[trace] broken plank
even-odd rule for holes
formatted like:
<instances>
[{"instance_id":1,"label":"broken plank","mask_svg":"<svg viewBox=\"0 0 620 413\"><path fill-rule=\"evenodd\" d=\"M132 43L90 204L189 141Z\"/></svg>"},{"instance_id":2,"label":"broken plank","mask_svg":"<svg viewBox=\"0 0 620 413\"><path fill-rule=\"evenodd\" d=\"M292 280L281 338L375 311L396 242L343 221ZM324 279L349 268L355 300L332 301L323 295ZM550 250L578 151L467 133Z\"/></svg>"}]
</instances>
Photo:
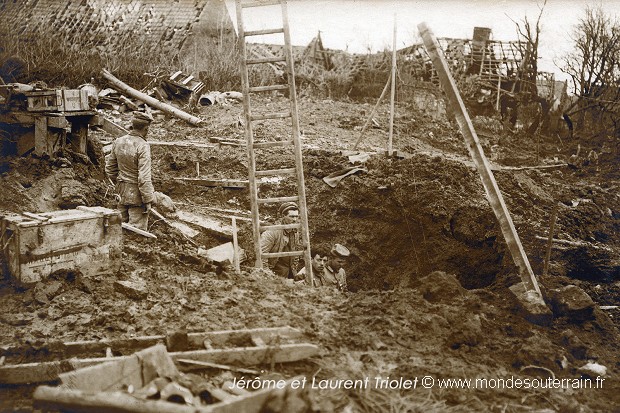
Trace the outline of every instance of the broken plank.
<instances>
[{"instance_id":1,"label":"broken plank","mask_svg":"<svg viewBox=\"0 0 620 413\"><path fill-rule=\"evenodd\" d=\"M114 392L92 392L80 390L67 389L60 387L38 386L33 395L35 408L46 411L99 412L132 413L195 413L208 412L199 407L187 406L160 400L145 400L139 399L127 393L118 391Z\"/></svg>"},{"instance_id":2,"label":"broken plank","mask_svg":"<svg viewBox=\"0 0 620 413\"><path fill-rule=\"evenodd\" d=\"M258 375L261 373L257 370L247 369L221 364L201 361L188 359L183 359L179 358L175 361L188 365L190 369L192 366L196 366L200 368L210 368L222 370L226 370L236 372L248 374Z\"/></svg>"},{"instance_id":3,"label":"broken plank","mask_svg":"<svg viewBox=\"0 0 620 413\"><path fill-rule=\"evenodd\" d=\"M77 389L91 392L121 390L131 386L137 389L142 387L157 377L175 377L179 372L176 367L163 344L158 344L128 356L113 358L104 358L104 362L72 371L58 374L64 388Z\"/></svg>"},{"instance_id":4,"label":"broken plank","mask_svg":"<svg viewBox=\"0 0 620 413\"><path fill-rule=\"evenodd\" d=\"M202 178L184 178L178 177L174 180L200 185L214 187L221 187L238 189L242 189L247 187L249 181L245 180L216 179Z\"/></svg>"}]
</instances>

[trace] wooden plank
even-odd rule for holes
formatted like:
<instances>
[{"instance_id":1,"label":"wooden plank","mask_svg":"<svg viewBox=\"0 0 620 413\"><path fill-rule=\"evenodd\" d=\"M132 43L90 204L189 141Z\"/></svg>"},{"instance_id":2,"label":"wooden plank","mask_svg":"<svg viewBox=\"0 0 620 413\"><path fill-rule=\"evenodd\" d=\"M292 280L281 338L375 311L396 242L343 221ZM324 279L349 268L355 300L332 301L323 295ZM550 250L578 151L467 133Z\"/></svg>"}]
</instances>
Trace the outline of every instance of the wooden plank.
<instances>
[{"instance_id":1,"label":"wooden plank","mask_svg":"<svg viewBox=\"0 0 620 413\"><path fill-rule=\"evenodd\" d=\"M180 358L224 364L240 364L249 366L262 364L292 362L312 357L318 354L319 348L317 345L305 343L300 343L296 344L286 344L274 346L250 347L245 347L229 349L195 350L197 351L175 352L169 354L175 360Z\"/></svg>"},{"instance_id":2,"label":"wooden plank","mask_svg":"<svg viewBox=\"0 0 620 413\"><path fill-rule=\"evenodd\" d=\"M268 344L299 339L304 335L300 330L288 326L263 328L188 333L188 346L198 349L204 348L204 341L208 340L217 346L222 347L241 340L255 336L261 337ZM61 354L68 357L89 354L103 353L108 348L112 348L117 353L132 353L138 350L153 346L160 342L166 342L166 335L153 335L122 339L111 339L63 342L49 342L47 346L61 349ZM23 354L28 349L18 346L5 346L1 348L4 354Z\"/></svg>"},{"instance_id":3,"label":"wooden plank","mask_svg":"<svg viewBox=\"0 0 620 413\"><path fill-rule=\"evenodd\" d=\"M541 292L510 215L478 138L458 90L436 38L430 29L425 23L420 23L418 28L423 39L425 47L438 74L441 83L466 143L467 147L479 173L490 204L498 221L507 244L525 287L529 291L535 291L542 300Z\"/></svg>"},{"instance_id":4,"label":"wooden plank","mask_svg":"<svg viewBox=\"0 0 620 413\"><path fill-rule=\"evenodd\" d=\"M252 337L261 337L266 344L272 344L288 340L293 340L301 338L303 334L300 330L285 325L284 327L262 328L235 330L228 330L204 333L201 333L199 337L190 338L190 341L195 343L198 340L202 340L201 343L207 340L213 345L219 347L225 346L231 343L238 342L246 338L250 341Z\"/></svg>"},{"instance_id":5,"label":"wooden plank","mask_svg":"<svg viewBox=\"0 0 620 413\"><path fill-rule=\"evenodd\" d=\"M19 384L44 382L56 380L60 374L80 368L94 365L102 362L119 360L126 356L117 356L119 357L107 358L103 357L79 359L75 358L67 360L0 366L0 383L7 384ZM251 341L251 337L260 337L267 345L280 343L301 338L303 334L300 330L287 326L282 327L264 328L193 333L188 333L188 345L193 348L204 348L204 342L208 341L217 347L221 347L240 342L247 338L248 345ZM154 345L166 339L164 335L155 335L126 339L91 341L80 341L60 343L66 356L89 353L102 353L108 348L113 348L116 353L120 350L133 351ZM3 347L5 354L23 353L25 351L17 347ZM219 362L216 360L209 360L204 357L198 361L213 362ZM180 352L178 357L185 358ZM228 363L219 361L222 365ZM222 359L224 356L218 355Z\"/></svg>"},{"instance_id":6,"label":"wooden plank","mask_svg":"<svg viewBox=\"0 0 620 413\"><path fill-rule=\"evenodd\" d=\"M173 360L186 359L222 364L233 364L254 365L275 362L273 363L293 362L317 355L319 350L318 346L312 344L302 343L300 344L286 344L273 346L253 347L244 347L228 349L221 349L199 350L169 353ZM49 382L58 379L61 374L102 363L123 361L121 365L133 371L137 371L134 363L130 359L135 356L104 357L83 359L75 359L47 362L0 366L0 384L19 384Z\"/></svg>"}]
</instances>

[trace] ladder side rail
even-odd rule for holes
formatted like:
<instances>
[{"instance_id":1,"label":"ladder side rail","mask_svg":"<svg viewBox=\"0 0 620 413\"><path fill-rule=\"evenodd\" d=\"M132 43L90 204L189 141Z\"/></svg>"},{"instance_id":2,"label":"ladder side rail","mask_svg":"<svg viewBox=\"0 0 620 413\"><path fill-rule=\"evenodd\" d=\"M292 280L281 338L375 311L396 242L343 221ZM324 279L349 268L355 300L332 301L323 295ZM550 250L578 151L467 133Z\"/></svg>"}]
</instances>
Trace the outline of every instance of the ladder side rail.
<instances>
[{"instance_id":1,"label":"ladder side rail","mask_svg":"<svg viewBox=\"0 0 620 413\"><path fill-rule=\"evenodd\" d=\"M240 67L241 71L244 114L245 122L245 132L247 143L248 164L249 178L249 187L251 202L251 212L253 231L253 235L255 254L255 267L262 268L262 261L260 243L260 223L257 186L255 173L256 167L256 161L253 146L254 139L253 134L251 116L249 89L250 90L248 68L246 62L247 54L245 36L245 32L243 24L243 17L242 0L236 0L236 7L239 47L242 59Z\"/></svg>"},{"instance_id":2,"label":"ladder side rail","mask_svg":"<svg viewBox=\"0 0 620 413\"><path fill-rule=\"evenodd\" d=\"M300 217L302 228L302 241L304 252L304 260L306 271L306 281L309 286L314 286L312 266L312 259L310 249L310 241L304 177L302 152L299 129L298 108L296 95L294 63L291 44L287 0L282 0L282 16L284 32L285 51L287 62L287 71L292 120L292 128L297 174L297 180L299 200Z\"/></svg>"}]
</instances>

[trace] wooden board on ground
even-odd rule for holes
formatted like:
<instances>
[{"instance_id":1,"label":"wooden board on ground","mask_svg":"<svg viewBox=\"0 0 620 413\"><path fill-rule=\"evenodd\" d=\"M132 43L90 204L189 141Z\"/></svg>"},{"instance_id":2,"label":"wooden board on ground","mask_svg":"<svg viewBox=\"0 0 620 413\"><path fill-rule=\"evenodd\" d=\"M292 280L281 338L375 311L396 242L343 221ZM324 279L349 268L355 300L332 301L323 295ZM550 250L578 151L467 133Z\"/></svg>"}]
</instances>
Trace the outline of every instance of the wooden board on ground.
<instances>
[{"instance_id":1,"label":"wooden board on ground","mask_svg":"<svg viewBox=\"0 0 620 413\"><path fill-rule=\"evenodd\" d=\"M215 347L231 346L231 343L246 341L251 344L251 337L260 337L267 345L262 347L245 347L170 353L174 359L181 358L223 364L233 364L249 360L255 363L272 358L274 362L295 361L305 357L310 357L318 353L318 347L309 344L281 345L281 343L300 338L302 334L300 330L289 327L277 327L273 328L264 328L196 333L188 333L188 345L193 348L204 348L203 342L207 341ZM60 374L81 368L91 366L105 362L121 360L133 356L122 356L109 358L104 357L62 360L56 361L0 366L0 384L18 384L47 382L57 380ZM132 349L136 350L151 346L166 339L166 336L146 336L131 339L68 342L62 344L68 356L88 352L97 352L104 354L107 348L111 348L116 351ZM6 353L20 353L18 348L7 348Z\"/></svg>"},{"instance_id":2,"label":"wooden board on ground","mask_svg":"<svg viewBox=\"0 0 620 413\"><path fill-rule=\"evenodd\" d=\"M204 229L211 234L220 237L230 240L232 239L232 226L214 218L178 209L177 212L177 218L185 222L196 225Z\"/></svg>"}]
</instances>

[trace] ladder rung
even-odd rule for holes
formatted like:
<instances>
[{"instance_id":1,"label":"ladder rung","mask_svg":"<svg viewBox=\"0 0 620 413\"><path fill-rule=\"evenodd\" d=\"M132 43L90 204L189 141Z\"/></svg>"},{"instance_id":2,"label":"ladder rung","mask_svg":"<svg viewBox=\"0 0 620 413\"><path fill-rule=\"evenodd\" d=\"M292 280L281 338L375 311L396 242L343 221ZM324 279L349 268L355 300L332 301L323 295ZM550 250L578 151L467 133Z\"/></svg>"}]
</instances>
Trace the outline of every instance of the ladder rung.
<instances>
[{"instance_id":1,"label":"ladder rung","mask_svg":"<svg viewBox=\"0 0 620 413\"><path fill-rule=\"evenodd\" d=\"M285 62L287 58L283 57L268 57L270 58L250 59L245 62L250 65L254 64L269 63Z\"/></svg>"},{"instance_id":2,"label":"ladder rung","mask_svg":"<svg viewBox=\"0 0 620 413\"><path fill-rule=\"evenodd\" d=\"M250 87L249 90L251 92L259 92L270 91L281 90L285 90L289 89L289 85L269 85L271 86L266 86Z\"/></svg>"},{"instance_id":3,"label":"ladder rung","mask_svg":"<svg viewBox=\"0 0 620 413\"><path fill-rule=\"evenodd\" d=\"M255 176L259 177L264 176L268 176L289 175L293 175L297 172L295 168L285 168L283 169L279 169L267 170L257 171L255 172Z\"/></svg>"},{"instance_id":4,"label":"ladder rung","mask_svg":"<svg viewBox=\"0 0 620 413\"><path fill-rule=\"evenodd\" d=\"M301 229L301 224L299 223L293 223L291 224L285 224L265 225L261 225L260 227L260 231L268 230L273 229L271 230L284 229Z\"/></svg>"},{"instance_id":5,"label":"ladder rung","mask_svg":"<svg viewBox=\"0 0 620 413\"><path fill-rule=\"evenodd\" d=\"M244 8L257 7L275 5L280 5L282 1L278 0L252 0L254 1L241 2L241 7Z\"/></svg>"},{"instance_id":6,"label":"ladder rung","mask_svg":"<svg viewBox=\"0 0 620 413\"><path fill-rule=\"evenodd\" d=\"M294 144L293 140L287 140L285 141L261 142L253 144L253 148L256 149L273 148L271 147L287 146L292 145Z\"/></svg>"},{"instance_id":7,"label":"ladder rung","mask_svg":"<svg viewBox=\"0 0 620 413\"><path fill-rule=\"evenodd\" d=\"M251 118L252 122L253 121L272 119L286 118L291 117L290 111L286 113L272 113L261 115L253 115Z\"/></svg>"},{"instance_id":8,"label":"ladder rung","mask_svg":"<svg viewBox=\"0 0 620 413\"><path fill-rule=\"evenodd\" d=\"M302 256L306 252L302 251L290 251L286 252L268 253L262 253L261 256L265 258L287 257L298 256Z\"/></svg>"},{"instance_id":9,"label":"ladder rung","mask_svg":"<svg viewBox=\"0 0 620 413\"><path fill-rule=\"evenodd\" d=\"M261 204L270 203L291 202L298 202L300 197L296 196L291 196L289 197L278 197L270 198L258 199L258 203Z\"/></svg>"},{"instance_id":10,"label":"ladder rung","mask_svg":"<svg viewBox=\"0 0 620 413\"><path fill-rule=\"evenodd\" d=\"M247 31L243 34L247 37L248 36L254 36L271 34L284 33L284 29L282 28L274 28L270 29L267 29L251 31Z\"/></svg>"}]
</instances>

